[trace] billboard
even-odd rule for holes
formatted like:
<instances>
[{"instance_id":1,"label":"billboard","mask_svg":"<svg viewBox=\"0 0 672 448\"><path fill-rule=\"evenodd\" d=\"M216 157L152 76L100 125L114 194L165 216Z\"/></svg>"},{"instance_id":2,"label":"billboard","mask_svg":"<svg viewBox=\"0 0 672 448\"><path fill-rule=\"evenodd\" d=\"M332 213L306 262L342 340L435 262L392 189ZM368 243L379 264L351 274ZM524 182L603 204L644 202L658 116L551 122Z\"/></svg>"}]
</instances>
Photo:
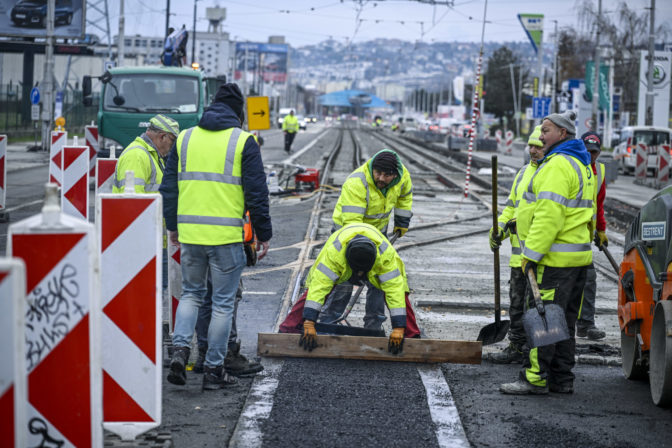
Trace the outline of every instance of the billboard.
<instances>
[{"instance_id":1,"label":"billboard","mask_svg":"<svg viewBox=\"0 0 672 448\"><path fill-rule=\"evenodd\" d=\"M653 126L669 128L670 84L672 54L661 51L655 51L654 56L653 79ZM648 62L649 58L648 51L640 51L639 87L637 117L637 126L645 126L646 110L646 102L648 66Z\"/></svg>"},{"instance_id":2,"label":"billboard","mask_svg":"<svg viewBox=\"0 0 672 448\"><path fill-rule=\"evenodd\" d=\"M0 0L0 35L9 36L45 38L46 32L47 0ZM85 0L55 0L54 36L60 38L81 38L85 31Z\"/></svg>"},{"instance_id":3,"label":"billboard","mask_svg":"<svg viewBox=\"0 0 672 448\"><path fill-rule=\"evenodd\" d=\"M287 76L287 70L288 48L288 44L273 44L244 42L236 44L236 62L235 79L238 80L243 77L243 73L247 72L248 76L252 75L256 80L257 76L265 82L270 82L285 83Z\"/></svg>"}]
</instances>

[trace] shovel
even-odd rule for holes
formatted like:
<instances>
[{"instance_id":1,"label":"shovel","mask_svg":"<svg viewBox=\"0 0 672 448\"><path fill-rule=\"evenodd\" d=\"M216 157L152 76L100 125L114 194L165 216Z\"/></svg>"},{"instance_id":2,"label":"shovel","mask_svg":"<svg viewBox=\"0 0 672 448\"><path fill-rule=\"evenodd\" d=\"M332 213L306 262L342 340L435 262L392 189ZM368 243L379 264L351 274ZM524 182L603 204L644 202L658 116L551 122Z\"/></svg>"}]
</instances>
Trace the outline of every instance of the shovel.
<instances>
[{"instance_id":1,"label":"shovel","mask_svg":"<svg viewBox=\"0 0 672 448\"><path fill-rule=\"evenodd\" d=\"M530 348L551 345L569 339L570 335L565 317L564 312L560 306L552 303L544 305L541 299L541 296L534 272L531 269L527 271L527 275L534 299L535 307L526 311L523 317L523 324L527 337Z\"/></svg>"},{"instance_id":2,"label":"shovel","mask_svg":"<svg viewBox=\"0 0 672 448\"><path fill-rule=\"evenodd\" d=\"M617 276L620 277L620 270L619 266L616 262L615 260L606 246L602 245L598 247L600 251L601 251L605 254L614 270L615 270Z\"/></svg>"},{"instance_id":3,"label":"shovel","mask_svg":"<svg viewBox=\"0 0 672 448\"><path fill-rule=\"evenodd\" d=\"M482 342L482 345L490 345L501 341L505 338L510 326L510 320L501 320L500 293L500 273L499 250L498 248L493 251L494 259L494 281L495 295L494 299L495 309L495 322L487 325L480 330L477 340ZM497 206L497 156L493 154L491 163L492 169L492 197L493 229L499 229L497 219L498 215Z\"/></svg>"}]
</instances>

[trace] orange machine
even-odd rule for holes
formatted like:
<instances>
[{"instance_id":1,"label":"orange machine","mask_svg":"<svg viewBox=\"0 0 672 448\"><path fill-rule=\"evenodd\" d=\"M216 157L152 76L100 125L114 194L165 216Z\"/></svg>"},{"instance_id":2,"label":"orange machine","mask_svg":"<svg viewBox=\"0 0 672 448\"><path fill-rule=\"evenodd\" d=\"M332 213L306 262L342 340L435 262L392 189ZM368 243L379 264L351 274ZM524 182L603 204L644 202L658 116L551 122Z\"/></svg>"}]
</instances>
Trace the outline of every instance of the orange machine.
<instances>
[{"instance_id":1,"label":"orange machine","mask_svg":"<svg viewBox=\"0 0 672 448\"><path fill-rule=\"evenodd\" d=\"M656 195L642 208L626 234L623 260L620 266L619 278L618 317L621 330L621 342L623 370L627 379L642 380L649 379L652 398L656 405L664 407L672 406L672 244L672 187L667 187Z\"/></svg>"}]
</instances>

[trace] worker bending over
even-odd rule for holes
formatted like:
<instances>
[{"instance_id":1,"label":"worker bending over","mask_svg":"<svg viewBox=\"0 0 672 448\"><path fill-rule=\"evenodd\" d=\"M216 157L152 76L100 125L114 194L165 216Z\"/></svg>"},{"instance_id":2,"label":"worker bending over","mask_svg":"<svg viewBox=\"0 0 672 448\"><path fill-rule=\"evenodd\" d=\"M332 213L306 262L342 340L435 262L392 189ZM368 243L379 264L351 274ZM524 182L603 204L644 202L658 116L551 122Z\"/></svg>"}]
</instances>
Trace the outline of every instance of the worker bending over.
<instances>
[{"instance_id":1,"label":"worker bending over","mask_svg":"<svg viewBox=\"0 0 672 448\"><path fill-rule=\"evenodd\" d=\"M420 332L408 298L409 290L403 261L384 235L373 226L361 222L347 225L333 233L326 242L310 270L306 282L307 289L298 301L280 326L280 333L295 333L303 331L302 345L310 351L316 346L316 334L315 325L326 297L335 286L346 282L353 285L366 285L379 291L383 296L390 313L393 330L390 336L390 351L396 353L401 351L404 337L420 337Z\"/></svg>"},{"instance_id":2,"label":"worker bending over","mask_svg":"<svg viewBox=\"0 0 672 448\"><path fill-rule=\"evenodd\" d=\"M490 246L492 250L500 247L502 239L510 238L511 247L509 291L510 305L509 309L510 321L508 336L510 343L502 352L491 355L489 359L493 362L499 364L506 364L516 362L522 362L526 351L526 336L522 321L525 308L525 296L527 281L521 269L521 251L515 226L517 208L528 185L538 166L538 161L544 157L543 144L539 138L541 134L541 128L539 124L531 133L528 140L528 151L530 155L530 162L522 167L516 175L505 207L498 219L498 229L490 229Z\"/></svg>"},{"instance_id":3,"label":"worker bending over","mask_svg":"<svg viewBox=\"0 0 672 448\"><path fill-rule=\"evenodd\" d=\"M390 216L394 210L394 231L403 236L408 230L412 214L412 184L410 174L394 151L383 149L352 173L343 184L340 195L332 215L333 223L332 232L350 223L366 223L375 227L385 235L389 225ZM367 292L364 328L377 330L382 328L382 324L386 318L384 297L380 290L368 288ZM321 320L323 322L333 322L341 316L352 294L352 284L343 284L335 289L328 299Z\"/></svg>"},{"instance_id":4,"label":"worker bending over","mask_svg":"<svg viewBox=\"0 0 672 448\"><path fill-rule=\"evenodd\" d=\"M524 192L517 210L517 230L522 250L521 268L525 277L530 270L535 274L542 300L556 304L563 309L571 338L552 345L531 348L518 381L500 385L500 392L507 394L548 394L549 390L558 393L573 393L575 344L575 326L581 303L588 265L592 262L591 242L594 228L593 216L595 212L595 178L590 167L590 157L582 141L575 138L574 111L563 114L551 114L543 120L540 139L544 144L544 156Z\"/></svg>"}]
</instances>

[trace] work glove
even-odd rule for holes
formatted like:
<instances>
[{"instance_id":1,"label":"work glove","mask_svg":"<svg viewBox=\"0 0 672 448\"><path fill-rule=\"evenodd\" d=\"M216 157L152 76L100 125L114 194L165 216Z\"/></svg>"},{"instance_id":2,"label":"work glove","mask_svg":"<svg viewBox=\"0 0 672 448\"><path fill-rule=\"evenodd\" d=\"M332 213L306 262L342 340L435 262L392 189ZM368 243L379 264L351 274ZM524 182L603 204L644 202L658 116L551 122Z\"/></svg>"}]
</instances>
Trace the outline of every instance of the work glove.
<instances>
[{"instance_id":1,"label":"work glove","mask_svg":"<svg viewBox=\"0 0 672 448\"><path fill-rule=\"evenodd\" d=\"M299 346L301 346L306 350L311 351L317 347L317 335L315 327L315 322L310 320L304 320L303 327L304 327L304 331L299 341Z\"/></svg>"},{"instance_id":2,"label":"work glove","mask_svg":"<svg viewBox=\"0 0 672 448\"><path fill-rule=\"evenodd\" d=\"M516 224L517 224L516 218L512 218L514 219L509 220L504 227L503 231L504 231L505 235L517 235L517 228Z\"/></svg>"},{"instance_id":3,"label":"work glove","mask_svg":"<svg viewBox=\"0 0 672 448\"><path fill-rule=\"evenodd\" d=\"M608 246L608 238L605 231L599 231L599 230L595 232L595 236L594 241L597 247L600 248Z\"/></svg>"},{"instance_id":4,"label":"work glove","mask_svg":"<svg viewBox=\"0 0 672 448\"><path fill-rule=\"evenodd\" d=\"M537 263L533 261L527 259L523 257L521 257L521 269L526 279L527 277L527 272L532 269L536 275L536 271Z\"/></svg>"},{"instance_id":5,"label":"work glove","mask_svg":"<svg viewBox=\"0 0 672 448\"><path fill-rule=\"evenodd\" d=\"M399 232L399 237L404 236L404 235L408 230L408 228L400 227L395 226L393 229L393 233Z\"/></svg>"},{"instance_id":6,"label":"work glove","mask_svg":"<svg viewBox=\"0 0 672 448\"><path fill-rule=\"evenodd\" d=\"M501 246L502 239L504 235L504 229L498 226L497 228L493 227L490 229L489 236L489 241L491 250L493 251L497 249Z\"/></svg>"},{"instance_id":7,"label":"work glove","mask_svg":"<svg viewBox=\"0 0 672 448\"><path fill-rule=\"evenodd\" d=\"M401 327L394 328L390 335L388 345L388 351L396 355L402 352L403 346L404 334L405 328Z\"/></svg>"}]
</instances>

